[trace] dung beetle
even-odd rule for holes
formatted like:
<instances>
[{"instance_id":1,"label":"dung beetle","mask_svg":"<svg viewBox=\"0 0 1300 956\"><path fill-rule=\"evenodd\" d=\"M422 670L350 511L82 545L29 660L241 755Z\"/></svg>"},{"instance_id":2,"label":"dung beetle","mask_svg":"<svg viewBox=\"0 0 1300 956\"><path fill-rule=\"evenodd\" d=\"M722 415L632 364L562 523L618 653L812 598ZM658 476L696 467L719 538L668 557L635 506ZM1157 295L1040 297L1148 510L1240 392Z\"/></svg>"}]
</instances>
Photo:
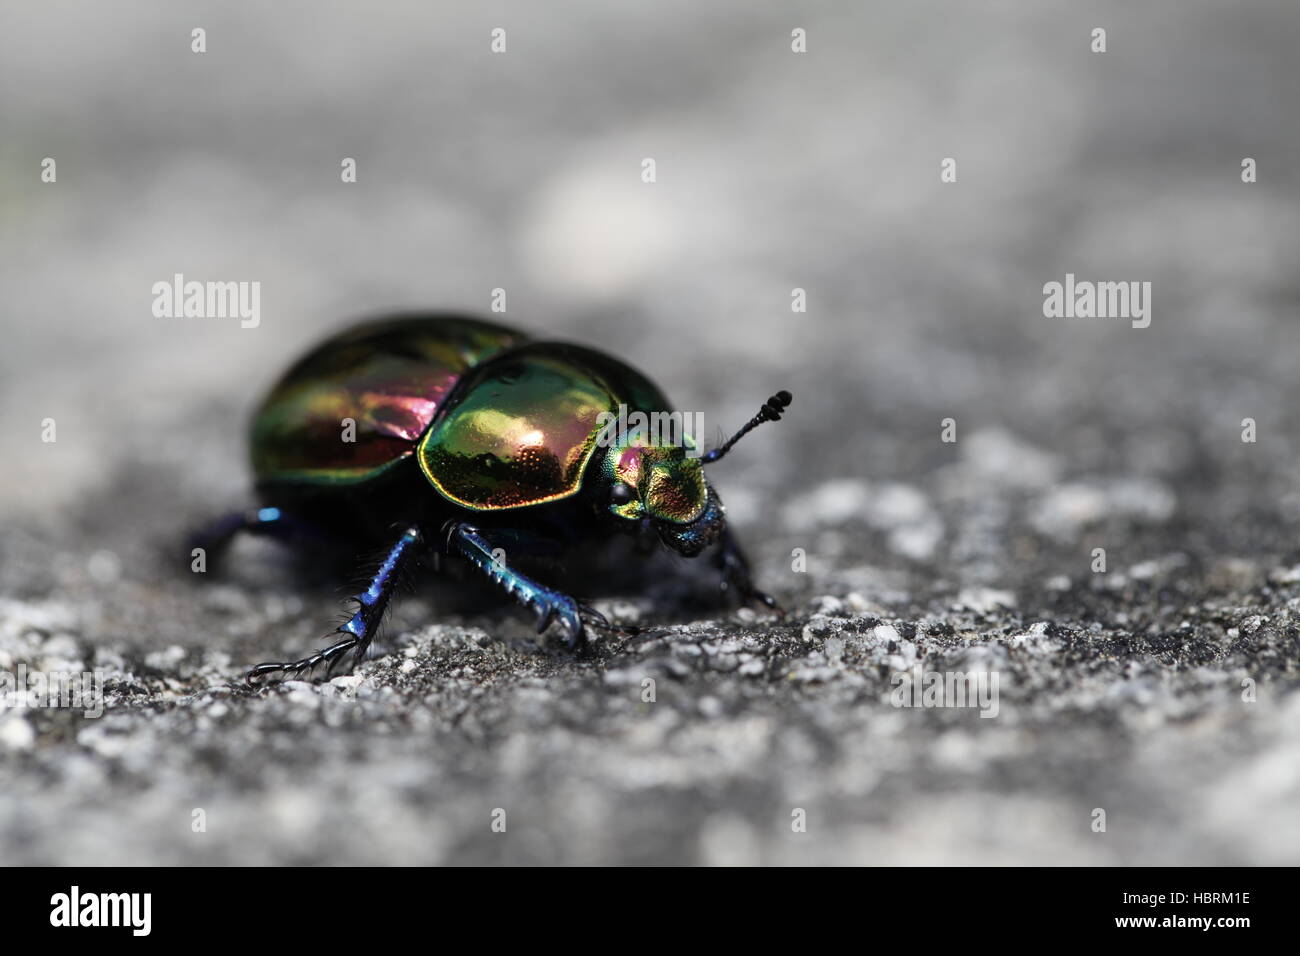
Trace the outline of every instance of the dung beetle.
<instances>
[{"instance_id":1,"label":"dung beetle","mask_svg":"<svg viewBox=\"0 0 1300 956\"><path fill-rule=\"evenodd\" d=\"M346 542L352 552L380 546L383 555L337 641L301 661L262 663L247 673L248 682L277 677L328 677L346 672L363 659L400 578L421 555L467 563L536 615L538 633L554 622L570 650L580 647L589 628L618 630L593 608L517 570L514 556L556 556L622 530L691 558L715 543L723 589L782 613L774 600L752 584L748 562L725 522L723 504L702 472L756 425L779 419L792 396L778 391L734 437L703 456L689 437L677 442L649 441L643 431L615 434L609 425L615 412L669 413L669 402L644 375L610 355L580 345L537 340L499 324L456 314L414 314L363 322L329 338L294 364L271 389L253 415L249 445L260 507L222 519L199 538L218 551L239 531L248 531L297 541L324 533Z\"/></svg>"}]
</instances>

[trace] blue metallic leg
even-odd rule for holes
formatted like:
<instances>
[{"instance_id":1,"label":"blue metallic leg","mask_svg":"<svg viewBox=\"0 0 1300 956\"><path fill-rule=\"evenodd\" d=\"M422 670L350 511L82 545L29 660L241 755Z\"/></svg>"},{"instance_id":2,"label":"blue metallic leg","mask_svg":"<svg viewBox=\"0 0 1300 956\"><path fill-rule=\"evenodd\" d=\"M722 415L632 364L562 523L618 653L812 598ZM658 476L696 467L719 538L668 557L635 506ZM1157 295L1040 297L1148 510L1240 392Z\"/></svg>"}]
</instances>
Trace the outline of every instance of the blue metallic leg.
<instances>
[{"instance_id":1,"label":"blue metallic leg","mask_svg":"<svg viewBox=\"0 0 1300 956\"><path fill-rule=\"evenodd\" d=\"M455 521L444 526L446 550L464 557L519 603L536 615L538 633L542 632L552 622L558 622L565 645L574 650L585 642L585 627L617 630L600 613L558 590L545 586L509 567L505 560L497 560L494 551L509 552L505 544L520 545L519 539L498 538L467 523Z\"/></svg>"},{"instance_id":2,"label":"blue metallic leg","mask_svg":"<svg viewBox=\"0 0 1300 956\"><path fill-rule=\"evenodd\" d=\"M309 657L293 662L270 662L257 665L247 673L247 681L254 684L269 676L280 675L281 679L312 678L318 666L325 665L323 679L328 680L338 673L347 673L363 660L398 582L424 542L419 526L411 526L405 530L387 554L366 590L354 598L358 606L352 618L337 630L346 637L336 643ZM344 669L339 666L350 657L350 661Z\"/></svg>"}]
</instances>

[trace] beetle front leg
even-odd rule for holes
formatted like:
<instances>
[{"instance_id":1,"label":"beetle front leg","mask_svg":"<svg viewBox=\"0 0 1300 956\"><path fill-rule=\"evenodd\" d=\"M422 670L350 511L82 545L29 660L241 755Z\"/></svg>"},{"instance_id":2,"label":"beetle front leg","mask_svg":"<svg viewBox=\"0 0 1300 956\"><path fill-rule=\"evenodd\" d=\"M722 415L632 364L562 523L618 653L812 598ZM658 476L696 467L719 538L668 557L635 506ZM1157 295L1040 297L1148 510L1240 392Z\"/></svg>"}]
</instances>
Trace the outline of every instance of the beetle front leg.
<instances>
[{"instance_id":1,"label":"beetle front leg","mask_svg":"<svg viewBox=\"0 0 1300 956\"><path fill-rule=\"evenodd\" d=\"M733 532L728 526L722 530L719 548L715 556L714 563L721 572L721 588L723 592L735 592L742 602L762 604L780 616L785 616L785 611L772 596L758 589L753 583L750 564Z\"/></svg>"},{"instance_id":2,"label":"beetle front leg","mask_svg":"<svg viewBox=\"0 0 1300 956\"><path fill-rule=\"evenodd\" d=\"M516 533L497 536L460 520L446 524L444 531L447 551L464 557L515 600L535 614L539 634L553 622L559 623L564 644L573 651L585 643L587 626L617 631L602 614L561 591L546 586L509 567L501 557L505 550L501 545L507 540L516 545L522 540Z\"/></svg>"},{"instance_id":3,"label":"beetle front leg","mask_svg":"<svg viewBox=\"0 0 1300 956\"><path fill-rule=\"evenodd\" d=\"M246 679L249 683L257 683L267 677L279 675L283 678L313 677L318 666L325 665L324 677L327 681L338 672L341 664L350 658L350 662L342 673L348 672L363 660L395 589L404 572L420 549L424 539L420 528L414 525L407 528L385 557L366 590L355 598L358 607L352 618L337 630L344 638L315 654L294 662L270 662L259 664L248 672Z\"/></svg>"}]
</instances>

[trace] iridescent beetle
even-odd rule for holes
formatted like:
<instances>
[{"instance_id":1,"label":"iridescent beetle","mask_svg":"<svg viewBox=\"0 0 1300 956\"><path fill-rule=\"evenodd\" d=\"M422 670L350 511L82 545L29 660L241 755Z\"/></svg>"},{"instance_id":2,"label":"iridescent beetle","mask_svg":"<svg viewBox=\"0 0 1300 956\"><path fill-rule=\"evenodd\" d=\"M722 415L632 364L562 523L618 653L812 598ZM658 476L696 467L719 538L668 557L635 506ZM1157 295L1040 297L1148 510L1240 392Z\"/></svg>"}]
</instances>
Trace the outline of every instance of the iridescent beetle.
<instances>
[{"instance_id":1,"label":"iridescent beetle","mask_svg":"<svg viewBox=\"0 0 1300 956\"><path fill-rule=\"evenodd\" d=\"M609 412L670 412L664 395L640 373L611 356L574 344L531 340L520 332L487 321L452 315L411 315L363 323L330 338L293 365L262 402L252 421L250 453L262 507L224 519L202 537L209 547L220 548L239 530L294 538L319 528L359 546L379 544L388 549L350 620L338 629L344 638L299 661L260 664L248 673L249 682L272 676L331 676L362 661L401 575L422 552L464 559L536 616L539 633L554 621L570 649L584 642L586 628L613 628L603 616L577 599L520 573L504 555L556 553L617 531L655 537L677 553L691 558L715 542L723 589L781 612L774 599L753 587L747 560L725 522L723 505L702 472L759 423L778 420L792 396L780 391L730 441L702 456L690 445L607 441Z\"/></svg>"}]
</instances>

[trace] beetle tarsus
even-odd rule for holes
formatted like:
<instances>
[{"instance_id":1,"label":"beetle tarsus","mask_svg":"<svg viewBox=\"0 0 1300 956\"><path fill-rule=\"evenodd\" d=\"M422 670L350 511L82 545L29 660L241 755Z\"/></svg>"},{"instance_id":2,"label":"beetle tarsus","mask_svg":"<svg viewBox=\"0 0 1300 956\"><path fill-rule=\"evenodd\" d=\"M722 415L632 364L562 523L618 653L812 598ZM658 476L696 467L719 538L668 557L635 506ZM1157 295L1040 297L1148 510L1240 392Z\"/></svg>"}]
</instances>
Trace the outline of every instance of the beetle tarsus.
<instances>
[{"instance_id":1,"label":"beetle tarsus","mask_svg":"<svg viewBox=\"0 0 1300 956\"><path fill-rule=\"evenodd\" d=\"M398 582L423 541L419 526L413 525L406 529L388 552L366 590L356 596L357 611L338 630L347 637L313 655L294 662L268 662L252 668L246 676L247 683L257 685L270 675L280 673L287 675L281 679L316 679L316 669L324 663L323 681L351 672L363 660ZM346 668L340 667L350 657Z\"/></svg>"},{"instance_id":2,"label":"beetle tarsus","mask_svg":"<svg viewBox=\"0 0 1300 956\"><path fill-rule=\"evenodd\" d=\"M327 681L340 674L349 673L360 663L369 642L352 636L315 654L294 662L269 662L260 664L247 671L246 682L257 687L272 675L283 674L275 683L297 679L314 680L316 669L323 664L327 665L321 679ZM339 666L348 656L349 652L354 652L352 662L344 669L340 670Z\"/></svg>"},{"instance_id":3,"label":"beetle tarsus","mask_svg":"<svg viewBox=\"0 0 1300 956\"><path fill-rule=\"evenodd\" d=\"M583 620L584 626L594 628L622 636L634 636L640 634L640 628L634 625L626 625L609 621L607 617L594 608L580 601L578 607Z\"/></svg>"}]
</instances>

